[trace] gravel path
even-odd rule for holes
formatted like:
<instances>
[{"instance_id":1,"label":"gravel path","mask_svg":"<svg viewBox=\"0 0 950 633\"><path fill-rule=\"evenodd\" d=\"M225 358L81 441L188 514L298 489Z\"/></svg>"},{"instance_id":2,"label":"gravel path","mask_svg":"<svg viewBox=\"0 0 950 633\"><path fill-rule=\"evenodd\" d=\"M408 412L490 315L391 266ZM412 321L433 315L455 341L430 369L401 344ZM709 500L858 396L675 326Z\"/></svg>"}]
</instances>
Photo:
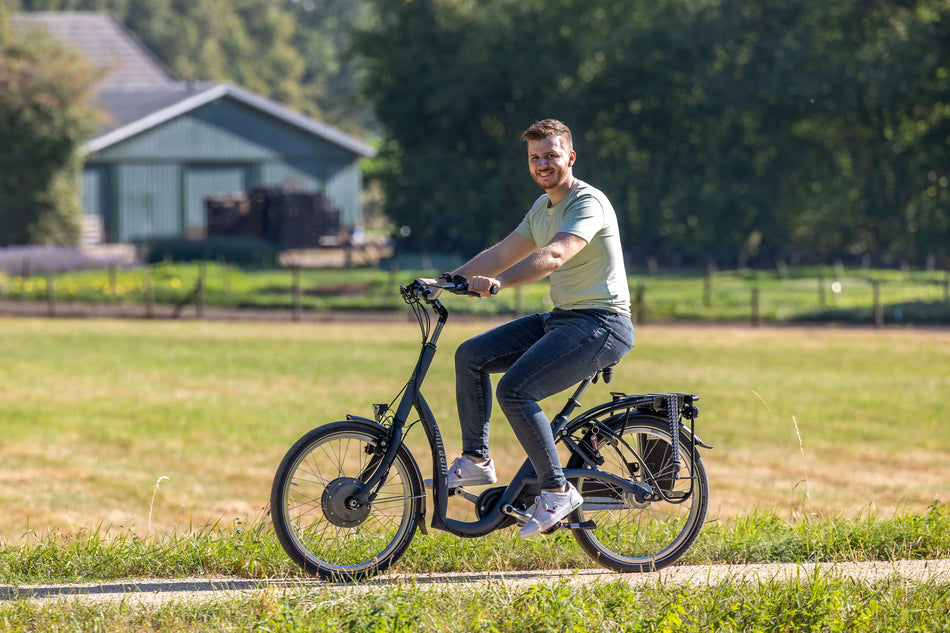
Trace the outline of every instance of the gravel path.
<instances>
[{"instance_id":1,"label":"gravel path","mask_svg":"<svg viewBox=\"0 0 950 633\"><path fill-rule=\"evenodd\" d=\"M677 566L656 573L642 574L619 574L603 570L491 572L408 575L386 575L357 584L330 583L314 579L268 579L254 580L227 578L138 579L96 583L39 585L0 585L0 600L32 599L55 603L61 600L80 599L91 601L108 601L123 600L127 603L158 603L170 601L226 599L262 591L319 591L358 592L387 587L413 587L424 590L439 590L448 587L478 590L488 584L514 588L567 582L576 584L623 581L635 586L651 584L690 584L703 585L736 580L747 582L807 580L819 574L870 582L896 577L918 581L950 582L950 559L937 560L911 560L844 563Z\"/></svg>"}]
</instances>

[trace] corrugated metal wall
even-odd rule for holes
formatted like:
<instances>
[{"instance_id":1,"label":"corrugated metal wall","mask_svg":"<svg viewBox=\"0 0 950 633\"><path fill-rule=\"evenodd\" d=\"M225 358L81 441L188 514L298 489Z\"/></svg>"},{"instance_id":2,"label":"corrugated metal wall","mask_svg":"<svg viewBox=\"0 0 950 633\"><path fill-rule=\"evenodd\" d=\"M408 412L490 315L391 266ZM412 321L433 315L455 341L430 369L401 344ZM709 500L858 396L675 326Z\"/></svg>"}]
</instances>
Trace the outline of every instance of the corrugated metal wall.
<instances>
[{"instance_id":1,"label":"corrugated metal wall","mask_svg":"<svg viewBox=\"0 0 950 633\"><path fill-rule=\"evenodd\" d=\"M247 190L259 185L286 187L299 191L324 193L341 212L343 226L354 226L362 220L360 196L362 180L358 156L350 152L241 103L225 98L204 106L89 156L82 180L85 210L103 216L110 241L127 241L144 238L188 234L204 228L203 198L212 195ZM114 184L107 175L113 174Z\"/></svg>"},{"instance_id":2,"label":"corrugated metal wall","mask_svg":"<svg viewBox=\"0 0 950 633\"><path fill-rule=\"evenodd\" d=\"M360 196L362 188L362 172L358 161L354 161L340 168L328 175L324 195L337 207L341 210L341 225L351 227L362 223L362 209Z\"/></svg>"},{"instance_id":3,"label":"corrugated metal wall","mask_svg":"<svg viewBox=\"0 0 950 633\"><path fill-rule=\"evenodd\" d=\"M179 235L182 231L179 165L172 163L120 163L115 166L117 181L116 185L117 201L117 234L114 239L121 242L157 236Z\"/></svg>"}]
</instances>

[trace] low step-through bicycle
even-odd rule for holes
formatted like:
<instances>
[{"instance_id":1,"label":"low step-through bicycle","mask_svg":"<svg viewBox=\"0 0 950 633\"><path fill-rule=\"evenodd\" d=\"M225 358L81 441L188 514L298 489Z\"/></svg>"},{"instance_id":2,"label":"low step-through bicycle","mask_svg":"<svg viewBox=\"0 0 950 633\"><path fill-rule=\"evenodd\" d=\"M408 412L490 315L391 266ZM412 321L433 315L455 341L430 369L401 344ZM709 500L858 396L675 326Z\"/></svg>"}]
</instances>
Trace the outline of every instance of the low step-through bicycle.
<instances>
[{"instance_id":1,"label":"low step-through bicycle","mask_svg":"<svg viewBox=\"0 0 950 633\"><path fill-rule=\"evenodd\" d=\"M373 418L351 415L308 431L288 450L275 473L270 500L272 522L279 542L290 558L307 572L333 580L358 580L384 571L404 554L418 529L426 533L426 493L421 470L405 443L406 425L421 424L430 445L433 477L431 527L463 537L480 537L509 526L525 524L541 487L527 458L507 485L493 486L478 494L465 488L448 489L445 451L437 422L421 391L449 313L439 298L442 291L471 296L464 278L429 286L418 280L399 288L422 329L422 348L406 385L391 403L373 405ZM564 475L584 497L583 505L549 531L569 529L585 553L602 566L621 572L655 571L674 563L692 546L703 526L709 498L708 481L699 448L711 449L695 433L698 395L686 393L611 394L610 400L574 415L585 392L599 380L609 383L614 369L611 365L581 381L550 424L560 452L565 454ZM447 517L449 496L458 496L474 504L475 520L463 521ZM439 316L433 327L432 314Z\"/></svg>"}]
</instances>

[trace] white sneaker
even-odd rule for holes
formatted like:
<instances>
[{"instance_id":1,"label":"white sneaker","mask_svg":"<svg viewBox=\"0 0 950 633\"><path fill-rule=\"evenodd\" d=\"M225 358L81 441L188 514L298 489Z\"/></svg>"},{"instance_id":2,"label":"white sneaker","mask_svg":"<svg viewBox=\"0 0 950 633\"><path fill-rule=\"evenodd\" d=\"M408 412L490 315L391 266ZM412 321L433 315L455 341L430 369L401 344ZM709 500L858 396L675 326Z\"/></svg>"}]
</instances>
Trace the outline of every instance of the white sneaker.
<instances>
[{"instance_id":1,"label":"white sneaker","mask_svg":"<svg viewBox=\"0 0 950 633\"><path fill-rule=\"evenodd\" d=\"M566 491L562 492L542 490L533 508L532 517L528 522L519 532L519 538L529 538L547 531L582 505L584 500L574 486L569 483Z\"/></svg>"},{"instance_id":2,"label":"white sneaker","mask_svg":"<svg viewBox=\"0 0 950 633\"><path fill-rule=\"evenodd\" d=\"M464 454L454 460L447 470L447 478L448 488L452 489L467 486L487 485L495 483L497 479L491 458L483 464L478 464ZM433 485L433 479L424 480L424 486L430 489Z\"/></svg>"}]
</instances>

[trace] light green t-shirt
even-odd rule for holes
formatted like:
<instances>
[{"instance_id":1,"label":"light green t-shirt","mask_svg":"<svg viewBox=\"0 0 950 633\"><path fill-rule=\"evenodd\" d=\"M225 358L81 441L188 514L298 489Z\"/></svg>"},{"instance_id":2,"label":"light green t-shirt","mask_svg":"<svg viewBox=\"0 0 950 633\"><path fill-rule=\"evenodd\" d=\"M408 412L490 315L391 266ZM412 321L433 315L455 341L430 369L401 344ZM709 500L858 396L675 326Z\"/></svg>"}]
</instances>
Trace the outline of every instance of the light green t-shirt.
<instances>
[{"instance_id":1,"label":"light green t-shirt","mask_svg":"<svg viewBox=\"0 0 950 633\"><path fill-rule=\"evenodd\" d=\"M539 248L547 245L557 233L564 232L579 236L589 242L583 249L550 275L550 294L555 307L563 309L599 309L630 316L630 299L616 215L609 201L601 191L576 179L567 196L556 205L548 208L549 198L546 193L537 199L516 230L518 234L533 241Z\"/></svg>"}]
</instances>

